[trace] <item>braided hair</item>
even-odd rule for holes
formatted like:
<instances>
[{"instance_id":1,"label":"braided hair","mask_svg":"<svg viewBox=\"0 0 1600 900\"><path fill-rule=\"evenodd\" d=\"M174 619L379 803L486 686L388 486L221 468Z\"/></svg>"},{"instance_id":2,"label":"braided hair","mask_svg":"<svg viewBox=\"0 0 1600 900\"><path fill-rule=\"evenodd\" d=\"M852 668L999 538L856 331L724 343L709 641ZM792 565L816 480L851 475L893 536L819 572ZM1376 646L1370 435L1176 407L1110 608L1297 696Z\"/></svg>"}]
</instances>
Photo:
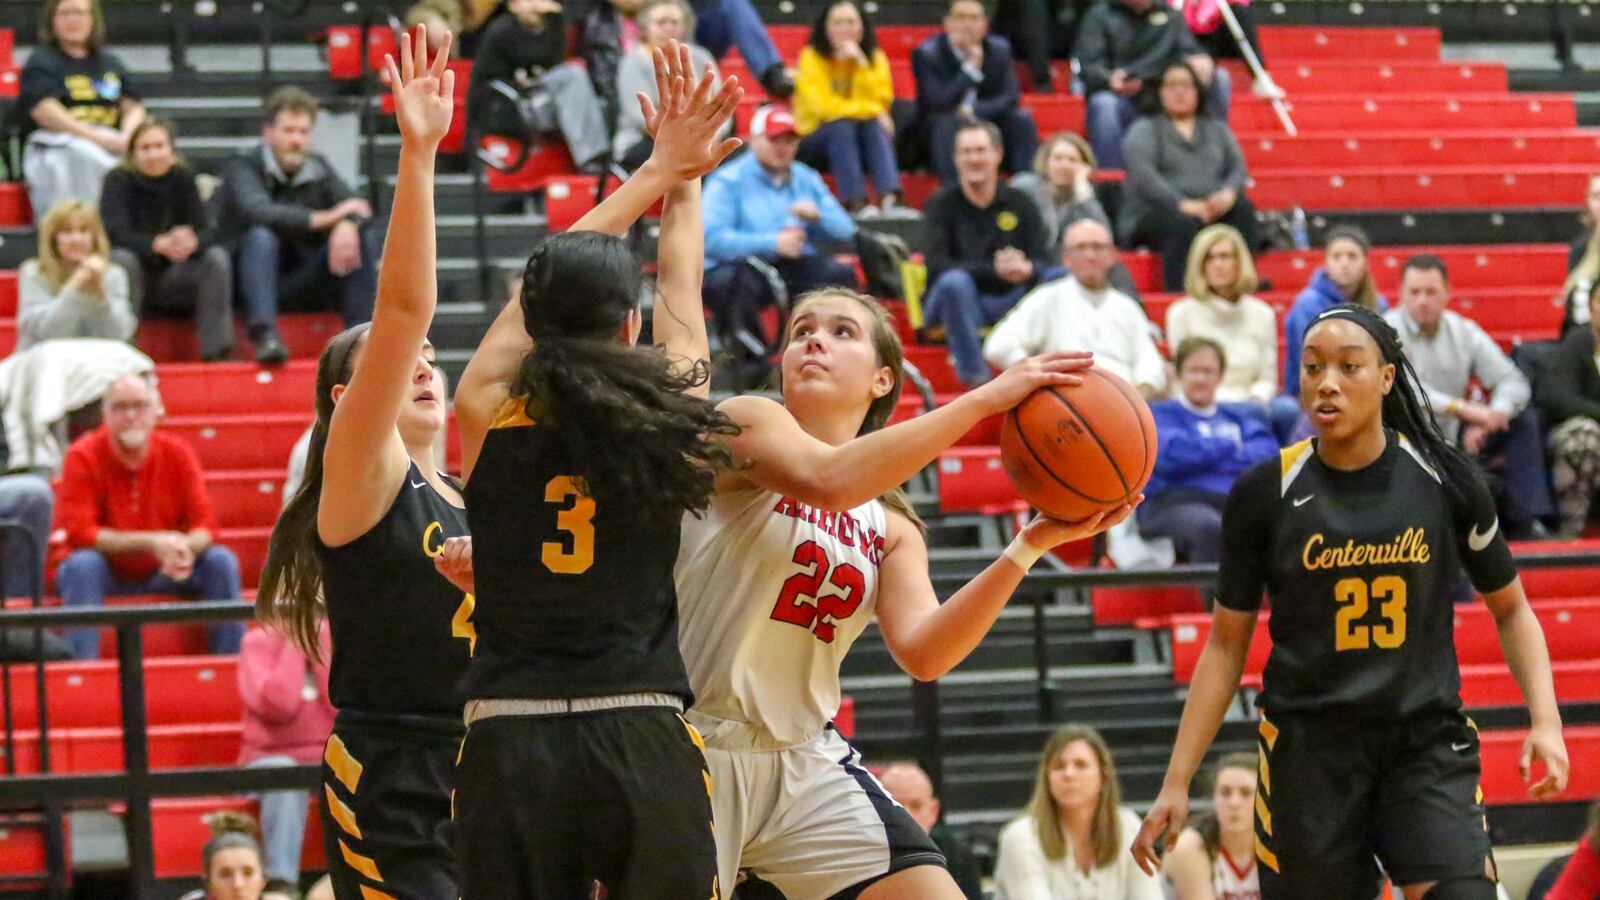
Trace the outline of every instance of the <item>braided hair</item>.
<instances>
[{"instance_id":1,"label":"braided hair","mask_svg":"<svg viewBox=\"0 0 1600 900\"><path fill-rule=\"evenodd\" d=\"M1404 435L1456 499L1464 499L1468 485L1480 478L1476 464L1460 449L1444 437L1431 410L1427 407L1421 379L1403 352L1403 345L1398 333L1379 313L1364 306L1346 303L1329 308L1316 317L1306 331L1307 337L1321 323L1336 319L1350 321L1365 330L1377 345L1383 362L1395 366L1394 384L1382 400L1381 416L1383 425Z\"/></svg>"}]
</instances>

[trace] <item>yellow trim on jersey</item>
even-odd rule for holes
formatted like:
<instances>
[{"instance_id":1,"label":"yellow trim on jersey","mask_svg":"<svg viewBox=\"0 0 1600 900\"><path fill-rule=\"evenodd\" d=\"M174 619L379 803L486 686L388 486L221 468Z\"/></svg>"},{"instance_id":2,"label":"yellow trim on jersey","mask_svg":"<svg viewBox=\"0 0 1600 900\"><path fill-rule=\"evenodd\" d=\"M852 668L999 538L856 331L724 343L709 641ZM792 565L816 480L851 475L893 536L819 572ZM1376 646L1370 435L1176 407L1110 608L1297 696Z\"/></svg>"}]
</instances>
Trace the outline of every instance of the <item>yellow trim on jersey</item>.
<instances>
[{"instance_id":1,"label":"yellow trim on jersey","mask_svg":"<svg viewBox=\"0 0 1600 900\"><path fill-rule=\"evenodd\" d=\"M1281 484L1280 491L1281 495L1286 495L1291 485L1314 453L1312 440L1308 438L1281 450L1280 455Z\"/></svg>"},{"instance_id":2,"label":"yellow trim on jersey","mask_svg":"<svg viewBox=\"0 0 1600 900\"><path fill-rule=\"evenodd\" d=\"M1272 836L1272 819L1270 811L1266 805L1264 794L1258 791L1255 798L1255 809L1257 816L1257 821L1261 828L1268 836Z\"/></svg>"},{"instance_id":3,"label":"yellow trim on jersey","mask_svg":"<svg viewBox=\"0 0 1600 900\"><path fill-rule=\"evenodd\" d=\"M353 810L333 793L331 786L325 784L325 798L330 814L344 831L353 837L361 840L362 834L356 822L356 818Z\"/></svg>"},{"instance_id":4,"label":"yellow trim on jersey","mask_svg":"<svg viewBox=\"0 0 1600 900\"><path fill-rule=\"evenodd\" d=\"M1260 792L1270 794L1271 786L1270 768L1267 761L1266 755L1264 749L1258 755L1258 773Z\"/></svg>"},{"instance_id":5,"label":"yellow trim on jersey","mask_svg":"<svg viewBox=\"0 0 1600 900\"><path fill-rule=\"evenodd\" d=\"M1273 749L1279 734L1278 728L1270 723L1264 716L1260 721L1259 726L1259 734L1264 741L1268 750Z\"/></svg>"},{"instance_id":6,"label":"yellow trim on jersey","mask_svg":"<svg viewBox=\"0 0 1600 900\"><path fill-rule=\"evenodd\" d=\"M1279 864L1276 855L1266 847L1258 834L1255 841L1255 855L1258 860L1276 873L1280 872Z\"/></svg>"},{"instance_id":7,"label":"yellow trim on jersey","mask_svg":"<svg viewBox=\"0 0 1600 900\"><path fill-rule=\"evenodd\" d=\"M360 887L362 900L397 900L397 898L388 893L362 885Z\"/></svg>"},{"instance_id":8,"label":"yellow trim on jersey","mask_svg":"<svg viewBox=\"0 0 1600 900\"><path fill-rule=\"evenodd\" d=\"M354 870L371 881L382 883L383 879L375 861L371 858L355 852L341 838L337 840L344 861Z\"/></svg>"},{"instance_id":9,"label":"yellow trim on jersey","mask_svg":"<svg viewBox=\"0 0 1600 900\"><path fill-rule=\"evenodd\" d=\"M535 421L526 413L526 401L518 398L510 398L500 408L490 426L491 430L506 428L533 426Z\"/></svg>"},{"instance_id":10,"label":"yellow trim on jersey","mask_svg":"<svg viewBox=\"0 0 1600 900\"><path fill-rule=\"evenodd\" d=\"M335 734L330 736L325 745L324 761L341 784L352 794L356 793L364 768L360 762L355 759L339 736Z\"/></svg>"}]
</instances>

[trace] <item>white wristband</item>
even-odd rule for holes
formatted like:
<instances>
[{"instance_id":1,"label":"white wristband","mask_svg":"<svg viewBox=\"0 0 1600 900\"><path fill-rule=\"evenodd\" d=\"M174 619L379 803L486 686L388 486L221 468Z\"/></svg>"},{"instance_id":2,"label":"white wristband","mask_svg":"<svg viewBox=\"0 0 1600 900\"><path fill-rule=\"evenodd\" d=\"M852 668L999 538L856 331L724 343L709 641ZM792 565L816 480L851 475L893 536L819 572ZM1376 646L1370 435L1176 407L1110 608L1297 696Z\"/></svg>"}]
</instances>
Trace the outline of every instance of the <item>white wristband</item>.
<instances>
[{"instance_id":1,"label":"white wristband","mask_svg":"<svg viewBox=\"0 0 1600 900\"><path fill-rule=\"evenodd\" d=\"M1043 556L1046 551L1036 547L1025 540L1020 532L1006 548L1003 553L1004 557L1011 560L1015 564L1025 573L1031 570L1032 566Z\"/></svg>"}]
</instances>

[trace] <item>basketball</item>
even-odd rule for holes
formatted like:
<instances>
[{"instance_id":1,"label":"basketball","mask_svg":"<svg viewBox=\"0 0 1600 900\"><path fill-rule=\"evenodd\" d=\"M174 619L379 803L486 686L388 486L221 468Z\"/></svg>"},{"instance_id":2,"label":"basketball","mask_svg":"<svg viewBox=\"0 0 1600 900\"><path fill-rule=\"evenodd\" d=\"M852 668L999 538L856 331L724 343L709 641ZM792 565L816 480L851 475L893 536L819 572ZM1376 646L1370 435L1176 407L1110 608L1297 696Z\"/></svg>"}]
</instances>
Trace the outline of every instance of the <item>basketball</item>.
<instances>
[{"instance_id":1,"label":"basketball","mask_svg":"<svg viewBox=\"0 0 1600 900\"><path fill-rule=\"evenodd\" d=\"M1003 466L1013 485L1029 504L1052 517L1068 521L1080 521L1102 511L1113 509L1136 498L1151 476L1158 451L1155 425L1147 404L1127 381L1096 366L1085 372L1082 385L1041 387L1005 415L1000 443Z\"/></svg>"}]
</instances>

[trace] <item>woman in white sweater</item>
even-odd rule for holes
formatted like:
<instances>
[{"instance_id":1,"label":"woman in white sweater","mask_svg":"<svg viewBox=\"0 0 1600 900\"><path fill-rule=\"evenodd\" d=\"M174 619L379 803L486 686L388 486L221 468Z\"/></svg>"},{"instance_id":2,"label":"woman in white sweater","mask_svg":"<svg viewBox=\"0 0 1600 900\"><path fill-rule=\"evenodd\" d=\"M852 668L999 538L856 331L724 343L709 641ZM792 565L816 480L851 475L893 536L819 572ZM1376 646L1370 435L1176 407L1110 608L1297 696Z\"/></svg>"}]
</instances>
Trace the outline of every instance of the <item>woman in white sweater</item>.
<instances>
[{"instance_id":1,"label":"woman in white sweater","mask_svg":"<svg viewBox=\"0 0 1600 900\"><path fill-rule=\"evenodd\" d=\"M129 280L125 269L109 260L109 241L97 210L85 202L71 199L60 202L47 213L40 227L38 257L24 262L19 270L18 351L37 343L56 338L103 338L125 341L133 336L137 322L129 300Z\"/></svg>"},{"instance_id":2,"label":"woman in white sweater","mask_svg":"<svg viewBox=\"0 0 1600 900\"><path fill-rule=\"evenodd\" d=\"M647 132L643 113L635 98L636 93L644 93L654 104L659 104L652 50L674 40L686 43L695 31L695 16L686 0L649 0L640 7L636 17L641 42L622 59L617 74L618 113L612 156L628 172L635 171L649 156L654 144ZM688 42L695 74L716 69L716 60L705 47ZM720 76L714 81L714 88L720 87Z\"/></svg>"},{"instance_id":3,"label":"woman in white sweater","mask_svg":"<svg viewBox=\"0 0 1600 900\"><path fill-rule=\"evenodd\" d=\"M1214 224L1200 231L1190 248L1184 283L1186 296L1173 304L1166 313L1165 334L1169 345L1175 347L1188 337L1207 337L1223 346L1229 364L1215 398L1220 402L1253 402L1267 406L1278 393L1277 325L1275 313L1269 305L1250 294L1257 288L1257 276L1251 255L1240 232L1226 224Z\"/></svg>"},{"instance_id":4,"label":"woman in white sweater","mask_svg":"<svg viewBox=\"0 0 1600 900\"><path fill-rule=\"evenodd\" d=\"M998 900L1165 900L1158 878L1143 873L1125 849L1139 829L1139 817L1120 803L1120 791L1110 750L1098 732L1084 725L1067 725L1056 732L1045 745L1031 801L1023 815L1006 826L1000 834L995 877Z\"/></svg>"}]
</instances>

